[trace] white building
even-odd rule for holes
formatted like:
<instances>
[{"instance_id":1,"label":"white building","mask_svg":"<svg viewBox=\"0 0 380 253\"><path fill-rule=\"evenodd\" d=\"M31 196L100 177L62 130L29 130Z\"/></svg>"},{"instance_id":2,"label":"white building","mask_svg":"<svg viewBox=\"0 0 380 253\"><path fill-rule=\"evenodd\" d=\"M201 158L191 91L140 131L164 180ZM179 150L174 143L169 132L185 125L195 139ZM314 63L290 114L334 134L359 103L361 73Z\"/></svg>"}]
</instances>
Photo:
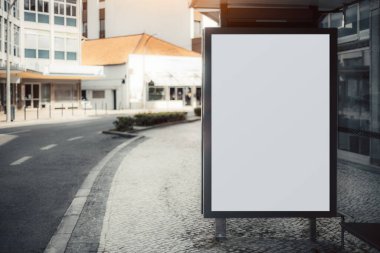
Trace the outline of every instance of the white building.
<instances>
[{"instance_id":1,"label":"white building","mask_svg":"<svg viewBox=\"0 0 380 253\"><path fill-rule=\"evenodd\" d=\"M105 38L145 33L148 34L154 34L156 37L190 50L191 48L191 30L192 18L191 11L188 0L129 0L85 0L83 8L83 21L84 35L90 39Z\"/></svg>"},{"instance_id":2,"label":"white building","mask_svg":"<svg viewBox=\"0 0 380 253\"><path fill-rule=\"evenodd\" d=\"M92 78L102 75L102 68L81 66L81 11L82 4L80 0L18 0L12 11L11 26L11 37L12 53L11 60L12 104L20 108L24 107L31 108L44 108L51 104L52 108L73 106L80 107L80 81L84 78ZM11 1L1 1L0 20L0 61L1 67L0 98L3 105L5 101L5 75L4 71L6 59L5 49L6 35L6 3Z\"/></svg>"},{"instance_id":3,"label":"white building","mask_svg":"<svg viewBox=\"0 0 380 253\"><path fill-rule=\"evenodd\" d=\"M82 80L83 95L91 102L92 107L112 109L172 109L200 105L201 99L201 58L199 54L174 45L147 34L135 35L84 41L82 45L82 60L85 65L104 66L104 77L97 80Z\"/></svg>"}]
</instances>

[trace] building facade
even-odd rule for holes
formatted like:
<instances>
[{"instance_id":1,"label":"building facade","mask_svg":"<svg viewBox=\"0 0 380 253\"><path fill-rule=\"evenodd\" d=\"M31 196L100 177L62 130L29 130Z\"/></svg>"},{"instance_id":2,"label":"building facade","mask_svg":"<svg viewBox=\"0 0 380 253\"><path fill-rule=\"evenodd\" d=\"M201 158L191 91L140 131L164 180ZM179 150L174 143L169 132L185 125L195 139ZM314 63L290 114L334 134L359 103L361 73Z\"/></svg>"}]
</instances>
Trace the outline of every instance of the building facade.
<instances>
[{"instance_id":1,"label":"building facade","mask_svg":"<svg viewBox=\"0 0 380 253\"><path fill-rule=\"evenodd\" d=\"M100 68L81 66L81 46L82 27L81 13L82 5L81 0L18 0L12 11L13 15L11 26L12 34L10 42L12 46L11 64L12 102L18 109L25 108L29 109L50 107L57 108L80 107L81 96L80 89L81 79L95 77L102 74ZM5 51L6 47L6 14L4 6L1 10L1 46L0 63L3 68L0 82L1 102L5 105L5 78L4 71L6 59ZM10 1L0 1L4 4Z\"/></svg>"},{"instance_id":2,"label":"building facade","mask_svg":"<svg viewBox=\"0 0 380 253\"><path fill-rule=\"evenodd\" d=\"M188 0L141 0L137 1L133 0L88 0L84 2L83 17L83 34L90 39L107 38L118 36L124 36L144 33L149 34L153 34L159 38L179 46L191 50L191 30L192 16Z\"/></svg>"},{"instance_id":3,"label":"building facade","mask_svg":"<svg viewBox=\"0 0 380 253\"><path fill-rule=\"evenodd\" d=\"M152 35L140 34L134 35L83 41L82 48L83 64L104 67L104 77L96 80L82 80L82 95L89 103L92 108L115 109L179 109L187 107L199 106L201 102L201 58L199 54L159 39Z\"/></svg>"},{"instance_id":4,"label":"building facade","mask_svg":"<svg viewBox=\"0 0 380 253\"><path fill-rule=\"evenodd\" d=\"M341 158L365 164L371 164L380 165L380 106L379 45L380 28L379 9L379 1L362 0L350 5L346 6L339 12L329 14L322 20L321 27L333 27L338 28L338 72L339 76L338 85L338 115L339 119L338 132L338 152Z\"/></svg>"}]
</instances>

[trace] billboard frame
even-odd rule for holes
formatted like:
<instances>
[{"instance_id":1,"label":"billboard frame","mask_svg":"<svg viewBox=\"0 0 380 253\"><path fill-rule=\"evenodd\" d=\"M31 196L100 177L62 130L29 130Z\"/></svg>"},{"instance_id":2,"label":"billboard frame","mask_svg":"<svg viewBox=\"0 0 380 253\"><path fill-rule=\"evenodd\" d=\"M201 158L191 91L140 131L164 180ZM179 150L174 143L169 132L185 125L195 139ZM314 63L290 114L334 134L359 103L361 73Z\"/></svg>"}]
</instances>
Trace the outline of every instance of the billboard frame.
<instances>
[{"instance_id":1,"label":"billboard frame","mask_svg":"<svg viewBox=\"0 0 380 253\"><path fill-rule=\"evenodd\" d=\"M334 28L207 28L204 30L203 57L203 79L202 90L203 88L202 109L202 212L205 218L271 218L302 217L306 218L325 217L335 217L337 209L337 106L337 30ZM329 184L330 188L329 201L330 211L212 211L211 202L212 204L212 172L212 145L212 96L211 77L212 53L211 42L213 34L236 34L295 34L299 35L304 34L325 34L329 35L330 53L330 63L329 80L330 88L329 92L330 108L330 116L329 114L330 128L329 138L330 144L330 164Z\"/></svg>"}]
</instances>

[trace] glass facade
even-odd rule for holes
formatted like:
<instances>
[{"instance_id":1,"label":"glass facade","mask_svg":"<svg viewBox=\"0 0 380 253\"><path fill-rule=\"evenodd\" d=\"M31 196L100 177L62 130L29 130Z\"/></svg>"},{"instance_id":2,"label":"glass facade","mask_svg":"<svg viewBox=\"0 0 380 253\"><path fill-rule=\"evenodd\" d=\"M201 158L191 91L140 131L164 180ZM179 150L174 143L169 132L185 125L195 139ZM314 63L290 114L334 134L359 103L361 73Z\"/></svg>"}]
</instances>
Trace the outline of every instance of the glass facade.
<instances>
[{"instance_id":1,"label":"glass facade","mask_svg":"<svg viewBox=\"0 0 380 253\"><path fill-rule=\"evenodd\" d=\"M379 140L380 134L374 126L379 125L378 104L374 101L373 96L380 96L375 90L379 90L379 80L371 77L371 73L380 71L376 67L372 65L374 57L380 57L374 53L373 48L369 34L373 34L370 30L370 8L369 1L366 0L344 7L341 12L328 14L322 21L320 27L333 27L338 28L338 127L338 150L349 152L344 155L345 159L356 160L361 162L366 161L370 164L380 165L377 161L380 160L373 159L374 151L380 149L380 144ZM379 36L379 30L374 35Z\"/></svg>"}]
</instances>

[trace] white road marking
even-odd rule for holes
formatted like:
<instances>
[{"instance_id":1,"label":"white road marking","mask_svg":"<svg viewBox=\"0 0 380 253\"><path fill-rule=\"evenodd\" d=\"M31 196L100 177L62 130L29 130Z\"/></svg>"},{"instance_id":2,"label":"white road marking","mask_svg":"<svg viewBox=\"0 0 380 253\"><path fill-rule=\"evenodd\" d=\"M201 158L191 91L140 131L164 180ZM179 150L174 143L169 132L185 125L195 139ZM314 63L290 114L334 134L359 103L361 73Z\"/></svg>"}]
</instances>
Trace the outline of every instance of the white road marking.
<instances>
[{"instance_id":1,"label":"white road marking","mask_svg":"<svg viewBox=\"0 0 380 253\"><path fill-rule=\"evenodd\" d=\"M48 145L39 149L43 150L48 150L58 145L56 144L51 144L49 145Z\"/></svg>"},{"instance_id":2,"label":"white road marking","mask_svg":"<svg viewBox=\"0 0 380 253\"><path fill-rule=\"evenodd\" d=\"M9 135L21 133L29 132L31 130L19 130L21 131L17 131L6 133L2 133L4 134L8 134Z\"/></svg>"},{"instance_id":3,"label":"white road marking","mask_svg":"<svg viewBox=\"0 0 380 253\"><path fill-rule=\"evenodd\" d=\"M12 166L19 165L23 163L33 157L31 156L25 156L21 158L10 164Z\"/></svg>"},{"instance_id":4,"label":"white road marking","mask_svg":"<svg viewBox=\"0 0 380 253\"><path fill-rule=\"evenodd\" d=\"M67 139L67 141L72 141L77 140L83 138L83 136L79 136L75 137Z\"/></svg>"}]
</instances>

